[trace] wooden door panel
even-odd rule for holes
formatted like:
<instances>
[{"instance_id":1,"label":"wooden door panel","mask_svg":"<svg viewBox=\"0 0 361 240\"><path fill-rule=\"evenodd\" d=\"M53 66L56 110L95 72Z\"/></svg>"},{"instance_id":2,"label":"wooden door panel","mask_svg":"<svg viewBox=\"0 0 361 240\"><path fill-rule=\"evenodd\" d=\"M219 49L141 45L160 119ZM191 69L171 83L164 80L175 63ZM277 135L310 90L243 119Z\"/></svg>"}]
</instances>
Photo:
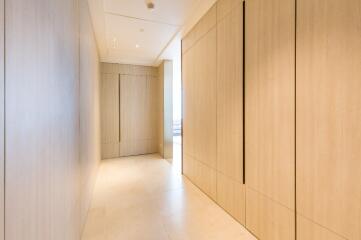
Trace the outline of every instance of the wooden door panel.
<instances>
[{"instance_id":1,"label":"wooden door panel","mask_svg":"<svg viewBox=\"0 0 361 240\"><path fill-rule=\"evenodd\" d=\"M111 158L119 156L119 75L114 73L102 73L101 92L101 132L102 140L101 138L102 146L102 158Z\"/></svg>"},{"instance_id":2,"label":"wooden door panel","mask_svg":"<svg viewBox=\"0 0 361 240\"><path fill-rule=\"evenodd\" d=\"M216 84L217 72L216 61L217 63L216 54L216 28L214 28L195 44L193 51L195 51L196 67L194 89L195 93L194 97L195 113L194 124L195 122L195 140L194 144L195 152L195 159L215 170L216 168L216 140L217 134L216 117Z\"/></svg>"},{"instance_id":3,"label":"wooden door panel","mask_svg":"<svg viewBox=\"0 0 361 240\"><path fill-rule=\"evenodd\" d=\"M247 229L251 231L258 239L263 240L295 240L295 209L290 209L258 192L250 188L247 188L246 193L246 198L247 202L246 207L246 219Z\"/></svg>"},{"instance_id":4,"label":"wooden door panel","mask_svg":"<svg viewBox=\"0 0 361 240\"><path fill-rule=\"evenodd\" d=\"M246 103L246 143L246 182L247 190L246 197L247 227L251 229L255 235L261 239L294 239L295 212L295 0L248 0L246 4Z\"/></svg>"},{"instance_id":5,"label":"wooden door panel","mask_svg":"<svg viewBox=\"0 0 361 240\"><path fill-rule=\"evenodd\" d=\"M183 151L183 172L194 183L208 195L216 201L217 174L216 169L217 142L216 138L217 134L216 94L217 66L217 50L216 13L216 5L214 5L192 30L182 41L183 55L182 54L183 68L183 109L184 113L183 120L183 142L184 146Z\"/></svg>"},{"instance_id":6,"label":"wooden door panel","mask_svg":"<svg viewBox=\"0 0 361 240\"><path fill-rule=\"evenodd\" d=\"M340 236L333 232L323 227L318 224L311 221L299 215L297 217L297 233L298 231L297 239L300 240L345 240L345 238L341 236Z\"/></svg>"},{"instance_id":7,"label":"wooden door panel","mask_svg":"<svg viewBox=\"0 0 361 240\"><path fill-rule=\"evenodd\" d=\"M233 10L217 23L217 115L217 171L240 182L243 182L243 69L243 64L242 60L243 52L243 10L241 2L237 1L237 5L233 5ZM221 5L225 1L221 1L217 4Z\"/></svg>"},{"instance_id":8,"label":"wooden door panel","mask_svg":"<svg viewBox=\"0 0 361 240\"><path fill-rule=\"evenodd\" d=\"M157 152L158 148L158 132L158 122L157 93L158 89L157 82L158 78L145 75L122 75L120 76L121 86L121 130L120 153L121 156L144 154Z\"/></svg>"},{"instance_id":9,"label":"wooden door panel","mask_svg":"<svg viewBox=\"0 0 361 240\"><path fill-rule=\"evenodd\" d=\"M360 123L361 115L361 27L361 0L338 1L334 0L298 0L297 41L297 209L300 217L304 217L346 239L356 240L361 238L361 186L360 182L361 170L361 127ZM322 240L328 235L311 234L300 231L299 236L309 236L313 239ZM299 227L304 231L310 230L299 223Z\"/></svg>"},{"instance_id":10,"label":"wooden door panel","mask_svg":"<svg viewBox=\"0 0 361 240\"><path fill-rule=\"evenodd\" d=\"M219 0L217 3L217 203L242 224L245 225L245 186L243 183L243 5L241 1L235 0Z\"/></svg>"}]
</instances>

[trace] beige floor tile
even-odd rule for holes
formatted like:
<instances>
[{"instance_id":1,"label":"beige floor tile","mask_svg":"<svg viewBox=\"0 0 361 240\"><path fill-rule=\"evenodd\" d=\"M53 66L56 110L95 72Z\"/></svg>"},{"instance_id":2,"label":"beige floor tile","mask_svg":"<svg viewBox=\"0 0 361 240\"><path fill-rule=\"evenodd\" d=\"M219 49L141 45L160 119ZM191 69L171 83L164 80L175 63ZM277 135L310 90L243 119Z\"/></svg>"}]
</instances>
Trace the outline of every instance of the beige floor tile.
<instances>
[{"instance_id":1,"label":"beige floor tile","mask_svg":"<svg viewBox=\"0 0 361 240\"><path fill-rule=\"evenodd\" d=\"M157 155L148 155L109 160L103 161L100 167L91 207L83 234L82 240L254 240L255 238L242 226L227 214L180 173L181 169L180 145L176 146L174 150L175 157L172 165Z\"/></svg>"}]
</instances>

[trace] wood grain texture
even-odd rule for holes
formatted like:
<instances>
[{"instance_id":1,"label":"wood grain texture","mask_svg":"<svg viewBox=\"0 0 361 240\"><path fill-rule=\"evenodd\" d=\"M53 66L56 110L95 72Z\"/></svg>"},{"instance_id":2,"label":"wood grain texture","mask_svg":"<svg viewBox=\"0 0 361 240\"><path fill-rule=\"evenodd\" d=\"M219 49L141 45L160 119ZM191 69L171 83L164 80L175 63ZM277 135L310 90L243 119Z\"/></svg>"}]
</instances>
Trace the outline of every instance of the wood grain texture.
<instances>
[{"instance_id":1,"label":"wood grain texture","mask_svg":"<svg viewBox=\"0 0 361 240\"><path fill-rule=\"evenodd\" d=\"M182 52L183 54L189 49L206 34L216 25L217 17L217 10L216 3L199 21L187 35L182 40Z\"/></svg>"},{"instance_id":2,"label":"wood grain texture","mask_svg":"<svg viewBox=\"0 0 361 240\"><path fill-rule=\"evenodd\" d=\"M159 117L158 110L158 78L144 75L120 75L121 87L121 131L120 156L138 155L139 154L154 153L158 152L158 121Z\"/></svg>"},{"instance_id":3,"label":"wood grain texture","mask_svg":"<svg viewBox=\"0 0 361 240\"><path fill-rule=\"evenodd\" d=\"M183 153L193 158L195 157L194 150L194 142L195 124L194 120L195 114L195 107L194 103L195 99L195 91L194 87L195 81L195 75L196 67L194 63L195 59L195 51L189 51L182 56L182 84L183 94L182 98L183 104L183 136Z\"/></svg>"},{"instance_id":4,"label":"wood grain texture","mask_svg":"<svg viewBox=\"0 0 361 240\"><path fill-rule=\"evenodd\" d=\"M195 54L196 62L194 63L196 67L194 88L195 90L195 100L193 103L195 106L195 113L194 122L195 126L194 131L194 156L196 160L208 166L213 169L216 169L217 142L216 138L217 134L217 129L216 120L217 116L216 109L217 100L216 83L217 75L216 40L216 28L213 28L210 32L205 35L194 47Z\"/></svg>"},{"instance_id":5,"label":"wood grain texture","mask_svg":"<svg viewBox=\"0 0 361 240\"><path fill-rule=\"evenodd\" d=\"M159 104L158 105L159 109L158 114L158 151L161 156L164 157L164 108L164 93L163 95L164 89L164 65L165 64L161 63L158 68L158 76L159 80L158 89L158 100Z\"/></svg>"},{"instance_id":6,"label":"wood grain texture","mask_svg":"<svg viewBox=\"0 0 361 240\"><path fill-rule=\"evenodd\" d=\"M243 9L241 1L229 0L222 0L217 2L217 102L217 203L237 219L240 223L245 224L245 187L243 184L243 57Z\"/></svg>"},{"instance_id":7,"label":"wood grain texture","mask_svg":"<svg viewBox=\"0 0 361 240\"><path fill-rule=\"evenodd\" d=\"M217 130L216 119L217 118L216 109L217 59L216 44L217 40L216 17L216 4L200 21L193 30L189 33L187 38L193 36L193 40L183 39L183 46L189 44L189 50L183 53L183 98L184 114L183 119L184 167L183 172L187 176L199 187L212 198L216 201L216 163L217 148L216 141ZM193 41L192 44L186 41Z\"/></svg>"},{"instance_id":8,"label":"wood grain texture","mask_svg":"<svg viewBox=\"0 0 361 240\"><path fill-rule=\"evenodd\" d=\"M295 8L293 0L250 0L247 4L246 35L247 39L246 54L246 128L247 186L292 209L294 208L294 161L295 123L294 119L295 107L295 77L294 32Z\"/></svg>"},{"instance_id":9,"label":"wood grain texture","mask_svg":"<svg viewBox=\"0 0 361 240\"><path fill-rule=\"evenodd\" d=\"M295 240L295 213L294 209L290 209L272 200L256 191L246 187L246 219L247 229L253 233L258 239L273 240Z\"/></svg>"},{"instance_id":10,"label":"wood grain texture","mask_svg":"<svg viewBox=\"0 0 361 240\"><path fill-rule=\"evenodd\" d=\"M346 240L346 238L342 237L331 231L325 228L324 228L318 224L311 221L299 215L297 215L297 234L298 232L297 239L300 240Z\"/></svg>"},{"instance_id":11,"label":"wood grain texture","mask_svg":"<svg viewBox=\"0 0 361 240\"><path fill-rule=\"evenodd\" d=\"M4 110L5 104L4 100L5 92L5 80L4 76L5 72L4 73L5 65L5 40L4 42L5 36L5 28L4 4L4 0L0 0L0 240L4 240L4 192L4 188L5 158L4 144L5 136L5 125L4 127L5 108Z\"/></svg>"},{"instance_id":12,"label":"wood grain texture","mask_svg":"<svg viewBox=\"0 0 361 240\"><path fill-rule=\"evenodd\" d=\"M159 90L158 68L141 66L117 64L106 63L102 63L101 71L103 76L102 81L103 83L110 79L111 81L104 91L109 91L109 94L103 94L102 101L102 120L102 146L103 158L110 158L151 153L157 153L159 150L159 126L161 106L160 105ZM119 91L120 93L120 107L119 104Z\"/></svg>"},{"instance_id":13,"label":"wood grain texture","mask_svg":"<svg viewBox=\"0 0 361 240\"><path fill-rule=\"evenodd\" d=\"M79 11L80 9L80 153L81 179L80 187L81 191L81 224L84 226L92 198L93 189L97 175L99 163L101 159L100 111L100 65L96 42L92 26L92 22L90 14L87 0L80 0Z\"/></svg>"},{"instance_id":14,"label":"wood grain texture","mask_svg":"<svg viewBox=\"0 0 361 240\"><path fill-rule=\"evenodd\" d=\"M361 26L361 0L338 1L334 0L300 0L298 2L297 65L297 210L300 215L346 239L354 240L361 239L361 186L360 182L361 170L361 127L360 123L361 115ZM301 230L299 237L307 236L311 240L331 239L328 234L316 233L313 227L308 228L298 223Z\"/></svg>"},{"instance_id":15,"label":"wood grain texture","mask_svg":"<svg viewBox=\"0 0 361 240\"><path fill-rule=\"evenodd\" d=\"M186 176L197 186L206 194L212 199L216 202L217 196L217 171L185 154L183 160L183 170Z\"/></svg>"},{"instance_id":16,"label":"wood grain texture","mask_svg":"<svg viewBox=\"0 0 361 240\"><path fill-rule=\"evenodd\" d=\"M163 105L163 111L158 111L163 113L161 117L163 120L163 134L160 140L163 139L164 145L163 157L169 161L172 161L173 155L173 62L169 60L165 60L158 69L162 69L163 78L159 77L160 83L163 79L163 91L160 93L163 97L163 103L157 105Z\"/></svg>"},{"instance_id":17,"label":"wood grain texture","mask_svg":"<svg viewBox=\"0 0 361 240\"><path fill-rule=\"evenodd\" d=\"M242 4L237 4L233 11L217 24L217 170L227 176L232 178L237 181L243 182L243 85L242 40L243 42L242 31L243 20L242 13Z\"/></svg>"},{"instance_id":18,"label":"wood grain texture","mask_svg":"<svg viewBox=\"0 0 361 240\"><path fill-rule=\"evenodd\" d=\"M101 92L101 116L102 154L102 158L111 158L119 156L119 132L119 113L120 109L119 104L119 74L113 73L102 73Z\"/></svg>"},{"instance_id":19,"label":"wood grain texture","mask_svg":"<svg viewBox=\"0 0 361 240\"><path fill-rule=\"evenodd\" d=\"M6 240L78 240L80 236L80 203L79 140L79 17L78 1L72 0L53 1L41 0L6 0L6 90L6 193Z\"/></svg>"},{"instance_id":20,"label":"wood grain texture","mask_svg":"<svg viewBox=\"0 0 361 240\"><path fill-rule=\"evenodd\" d=\"M242 8L243 0L218 0L217 3L217 22L221 21L225 17L230 15L232 11L238 8L239 8L239 4ZM240 20L241 22L242 24L242 20Z\"/></svg>"},{"instance_id":21,"label":"wood grain texture","mask_svg":"<svg viewBox=\"0 0 361 240\"><path fill-rule=\"evenodd\" d=\"M246 114L246 163L247 207L247 228L252 229L253 233L261 239L294 239L294 225L295 219L292 213L295 208L295 94L295 0L248 0L246 4ZM272 228L272 222L278 223ZM282 229L287 226L287 230Z\"/></svg>"},{"instance_id":22,"label":"wood grain texture","mask_svg":"<svg viewBox=\"0 0 361 240\"><path fill-rule=\"evenodd\" d=\"M238 221L240 223L245 226L246 212L245 198L246 190L245 185L241 182L235 180L218 172L217 173L217 197L216 202Z\"/></svg>"}]
</instances>

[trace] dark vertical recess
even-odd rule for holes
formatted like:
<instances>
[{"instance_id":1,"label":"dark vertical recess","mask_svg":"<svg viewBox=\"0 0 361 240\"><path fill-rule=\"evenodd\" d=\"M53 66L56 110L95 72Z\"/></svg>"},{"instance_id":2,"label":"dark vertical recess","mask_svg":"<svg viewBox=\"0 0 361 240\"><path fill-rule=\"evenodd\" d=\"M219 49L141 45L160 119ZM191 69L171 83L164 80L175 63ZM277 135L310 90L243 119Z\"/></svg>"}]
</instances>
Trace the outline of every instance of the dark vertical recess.
<instances>
[{"instance_id":1,"label":"dark vertical recess","mask_svg":"<svg viewBox=\"0 0 361 240\"><path fill-rule=\"evenodd\" d=\"M243 81L243 184L247 183L246 182L246 148L245 139L246 141L245 132L246 131L245 124L245 119L246 121L245 114L245 106L246 106L245 102L246 98L245 96L246 90L245 92L246 82L245 84L246 71L245 66L246 68L246 39L245 35L246 31L246 5L245 1L243 1L243 27L242 32L243 30L243 37L242 35L243 41L243 52L242 50L243 57L242 55L243 61L242 60L243 67L242 65L243 71L243 77L242 75Z\"/></svg>"},{"instance_id":2,"label":"dark vertical recess","mask_svg":"<svg viewBox=\"0 0 361 240\"><path fill-rule=\"evenodd\" d=\"M118 104L119 104L118 109L119 125L118 130L118 134L119 144L121 141L121 76L119 73L118 78Z\"/></svg>"},{"instance_id":3,"label":"dark vertical recess","mask_svg":"<svg viewBox=\"0 0 361 240\"><path fill-rule=\"evenodd\" d=\"M294 76L295 80L294 93L295 97L294 104L294 124L295 138L294 145L294 157L295 161L294 165L295 185L295 198L294 196L295 202L295 239L297 240L297 10L298 12L297 5L297 0L295 0L295 30L294 35L295 33L294 40L294 64L295 62L294 71L295 75Z\"/></svg>"},{"instance_id":4,"label":"dark vertical recess","mask_svg":"<svg viewBox=\"0 0 361 240\"><path fill-rule=\"evenodd\" d=\"M183 74L183 40L181 40L181 50L180 48L181 54L181 172L182 176L184 173L183 169L184 165L184 155L183 142L184 144L183 135L183 125L184 107L184 88L183 83L184 85Z\"/></svg>"}]
</instances>

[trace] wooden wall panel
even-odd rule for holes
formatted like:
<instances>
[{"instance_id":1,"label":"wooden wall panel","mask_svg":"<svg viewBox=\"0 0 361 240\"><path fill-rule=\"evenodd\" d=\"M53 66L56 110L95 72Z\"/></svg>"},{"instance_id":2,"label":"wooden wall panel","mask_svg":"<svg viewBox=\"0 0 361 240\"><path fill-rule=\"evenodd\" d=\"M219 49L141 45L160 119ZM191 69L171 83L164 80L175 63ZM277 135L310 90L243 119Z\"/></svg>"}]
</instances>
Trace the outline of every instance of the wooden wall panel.
<instances>
[{"instance_id":1,"label":"wooden wall panel","mask_svg":"<svg viewBox=\"0 0 361 240\"><path fill-rule=\"evenodd\" d=\"M216 202L225 210L231 215L240 223L245 226L246 210L246 204L245 206L246 198L245 200L246 189L242 182L233 179L217 171L217 198Z\"/></svg>"},{"instance_id":2,"label":"wooden wall panel","mask_svg":"<svg viewBox=\"0 0 361 240\"><path fill-rule=\"evenodd\" d=\"M149 67L129 65L102 63L102 81L104 88L104 93L102 99L102 133L102 158L113 158L117 157L153 153L159 152L159 133L160 109L158 69L153 67Z\"/></svg>"},{"instance_id":3,"label":"wooden wall panel","mask_svg":"<svg viewBox=\"0 0 361 240\"><path fill-rule=\"evenodd\" d=\"M255 191L250 188L246 188L246 223L247 229L251 231L258 239L263 240L277 240L281 239L290 240L295 240L295 211L283 206L277 202L272 200L268 197L259 193L258 191Z\"/></svg>"},{"instance_id":4,"label":"wooden wall panel","mask_svg":"<svg viewBox=\"0 0 361 240\"><path fill-rule=\"evenodd\" d=\"M299 222L299 239L315 240L332 239L348 239L352 240L361 239L361 186L360 182L361 170L361 127L360 123L361 115L361 27L361 0L338 1L334 0L299 0L298 4L297 61L297 211L300 218L305 218L313 222L306 224ZM314 225L318 225L337 235L329 238L330 234L320 232Z\"/></svg>"},{"instance_id":5,"label":"wooden wall panel","mask_svg":"<svg viewBox=\"0 0 361 240\"><path fill-rule=\"evenodd\" d=\"M217 2L186 37L183 41L183 87L184 91L183 142L184 159L183 172L198 186L241 223L245 224L245 188L243 184L243 110L242 51L243 47L242 36L243 17L242 12L242 2L238 1L221 0Z\"/></svg>"},{"instance_id":6,"label":"wooden wall panel","mask_svg":"<svg viewBox=\"0 0 361 240\"><path fill-rule=\"evenodd\" d=\"M147 101L148 105L147 110L147 114L149 119L147 122L147 133L146 137L149 139L150 143L149 152L152 153L158 153L159 140L159 128L158 128L160 105L158 96L159 84L159 80L158 75L148 75L147 78L149 88L148 90Z\"/></svg>"},{"instance_id":7,"label":"wooden wall panel","mask_svg":"<svg viewBox=\"0 0 361 240\"><path fill-rule=\"evenodd\" d=\"M297 239L306 240L343 240L347 239L325 228L318 224L311 221L310 220L305 218L300 215L297 215Z\"/></svg>"},{"instance_id":8,"label":"wooden wall panel","mask_svg":"<svg viewBox=\"0 0 361 240\"><path fill-rule=\"evenodd\" d=\"M246 157L247 215L246 220L248 228L258 237L262 239L272 239L283 240L294 239L295 231L284 231L283 227L294 225L295 220L293 216L295 209L295 100L294 94L295 90L295 0L248 0L246 4L246 114Z\"/></svg>"},{"instance_id":9,"label":"wooden wall panel","mask_svg":"<svg viewBox=\"0 0 361 240\"><path fill-rule=\"evenodd\" d=\"M189 156L185 156L183 160L183 173L197 186L206 194L212 199L216 202L217 180L217 174L216 170L213 169L196 160Z\"/></svg>"},{"instance_id":10,"label":"wooden wall panel","mask_svg":"<svg viewBox=\"0 0 361 240\"><path fill-rule=\"evenodd\" d=\"M164 112L163 116L164 120L164 137L163 135L164 143L164 155L163 157L169 161L172 161L173 157L173 62L168 60L167 60L163 62L164 66L164 89L163 93L164 97Z\"/></svg>"},{"instance_id":11,"label":"wooden wall panel","mask_svg":"<svg viewBox=\"0 0 361 240\"><path fill-rule=\"evenodd\" d=\"M158 151L159 153L163 158L164 154L164 106L164 93L163 95L164 89L164 65L162 62L158 68L158 76L159 80L158 89L158 102L159 100L158 108L159 106L158 117L159 121L158 122L158 128L159 132L158 133Z\"/></svg>"},{"instance_id":12,"label":"wooden wall panel","mask_svg":"<svg viewBox=\"0 0 361 240\"><path fill-rule=\"evenodd\" d=\"M216 163L217 146L216 143L217 128L216 121L216 86L217 72L216 43L217 39L216 18L216 5L214 5L205 16L188 35L183 41L183 50L188 47L188 50L183 52L183 69L184 73L183 77L184 85L184 114L183 119L184 129L183 133L184 151L184 167L183 172L187 176L208 195L216 201Z\"/></svg>"},{"instance_id":13,"label":"wooden wall panel","mask_svg":"<svg viewBox=\"0 0 361 240\"><path fill-rule=\"evenodd\" d=\"M183 106L182 139L183 137L182 145L183 143L182 163L183 167L182 171L184 175L188 177L191 181L195 183L195 170L193 166L194 156L194 133L195 123L194 125L195 109L194 101L195 97L195 91L194 87L195 81L195 72L196 68L194 63L195 59L194 51L188 51L186 54L182 55L182 81L183 97L182 95Z\"/></svg>"},{"instance_id":14,"label":"wooden wall panel","mask_svg":"<svg viewBox=\"0 0 361 240\"><path fill-rule=\"evenodd\" d=\"M183 86L183 95L182 99L183 103L183 130L182 128L183 134L183 160L188 157L194 158L194 130L195 126L194 122L195 112L195 105L193 104L195 100L195 91L194 87L195 81L195 73L196 67L194 63L195 59L194 51L189 51L182 56L182 74L183 78L182 82ZM185 168L184 171L186 173Z\"/></svg>"},{"instance_id":15,"label":"wooden wall panel","mask_svg":"<svg viewBox=\"0 0 361 240\"><path fill-rule=\"evenodd\" d=\"M39 0L6 0L6 90L6 116L5 120L6 132L6 220L5 224L7 240L78 240L80 236L80 206L79 139L79 30L78 18L79 14L78 1L74 0L51 1Z\"/></svg>"},{"instance_id":16,"label":"wooden wall panel","mask_svg":"<svg viewBox=\"0 0 361 240\"><path fill-rule=\"evenodd\" d=\"M217 15L217 10L216 3L200 20L187 35L186 37L182 39L182 53L184 54L188 49L192 48L195 43L206 34L216 25Z\"/></svg>"},{"instance_id":17,"label":"wooden wall panel","mask_svg":"<svg viewBox=\"0 0 361 240\"><path fill-rule=\"evenodd\" d=\"M213 169L216 169L216 148L217 150L216 141L217 128L216 121L216 80L217 76L216 57L216 28L214 28L196 43L192 50L195 51L196 62L195 63L196 67L194 88L196 92L194 96L195 100L194 104L196 109L195 112L194 122L195 126L194 131L194 147L195 149L194 154L195 159L200 162Z\"/></svg>"},{"instance_id":18,"label":"wooden wall panel","mask_svg":"<svg viewBox=\"0 0 361 240\"><path fill-rule=\"evenodd\" d=\"M81 181L80 190L81 188L81 221L82 227L85 223L88 211L92 198L93 186L94 188L98 168L101 158L101 146L100 123L100 65L96 42L92 26L92 22L90 14L87 0L80 0L80 74L80 149Z\"/></svg>"},{"instance_id":19,"label":"wooden wall panel","mask_svg":"<svg viewBox=\"0 0 361 240\"><path fill-rule=\"evenodd\" d=\"M332 240L349 239L361 239L361 186L357 178L361 173L360 151L359 146L360 138L358 121L361 116L359 93L361 89L360 79L361 71L360 11L361 0L337 1L298 0L297 39L297 96L295 83L296 0L250 0L246 2L246 164L246 188L241 184L242 174L242 128L238 125L242 119L242 90L240 74L241 54L241 2L233 0L220 0L183 40L184 134L184 160L183 171L193 182L214 199L215 191L217 203L242 223L260 239L295 239L297 217L298 239ZM203 101L210 96L217 98L217 135L217 156L215 165L212 159L206 158L205 148L212 154L212 132L208 132L208 143L201 133L212 126L211 122L201 125L204 120L198 114L212 118L212 101L206 108ZM214 17L217 23L217 91L212 93L212 78L204 76L212 71L198 63L209 64L214 56L206 46L206 40L213 32ZM297 216L295 206L295 183L297 183ZM295 102L297 98L297 137L295 132L296 114ZM205 90L204 78L208 81L209 91ZM297 138L297 155L295 160L295 140ZM242 203L246 195L246 208Z\"/></svg>"},{"instance_id":20,"label":"wooden wall panel","mask_svg":"<svg viewBox=\"0 0 361 240\"><path fill-rule=\"evenodd\" d=\"M158 73L159 81L159 91L160 101L158 105L160 108L158 112L160 113L159 120L159 140L161 147L160 152L163 157L164 158L171 162L173 158L173 62L169 60L164 60L159 67L159 75Z\"/></svg>"},{"instance_id":21,"label":"wooden wall panel","mask_svg":"<svg viewBox=\"0 0 361 240\"><path fill-rule=\"evenodd\" d=\"M242 40L242 27L243 23L242 10L242 4L239 3L234 6L234 10L222 20L218 22L217 29L217 120L217 171L222 173L240 182L243 182L243 69L242 57L243 55Z\"/></svg>"},{"instance_id":22,"label":"wooden wall panel","mask_svg":"<svg viewBox=\"0 0 361 240\"><path fill-rule=\"evenodd\" d=\"M217 187L217 202L221 206L241 223L245 225L245 187L243 184L243 57L243 6L241 1L235 0L221 0L217 2Z\"/></svg>"},{"instance_id":23,"label":"wooden wall panel","mask_svg":"<svg viewBox=\"0 0 361 240\"><path fill-rule=\"evenodd\" d=\"M224 17L228 16L228 19L232 11L238 8L237 6L240 5L242 8L243 0L218 0L217 3L217 22L220 22ZM243 22L243 19L239 19L240 22L235 23L235 25L239 25L238 24ZM239 30L242 30L243 26L241 25L238 26L242 28ZM236 37L235 37L234 40L238 38Z\"/></svg>"},{"instance_id":24,"label":"wooden wall panel","mask_svg":"<svg viewBox=\"0 0 361 240\"><path fill-rule=\"evenodd\" d=\"M147 153L154 153L158 152L158 107L157 93L158 89L157 90L158 79L143 75L120 75L121 85L121 132L120 155L123 156L135 155Z\"/></svg>"},{"instance_id":25,"label":"wooden wall panel","mask_svg":"<svg viewBox=\"0 0 361 240\"><path fill-rule=\"evenodd\" d=\"M141 124L143 121L147 121L145 114L147 102L147 80L146 76L122 75L120 76L121 86L121 130L125 130L121 132L120 147L120 156L135 155L137 150L145 152L147 143L146 135L145 131L147 131L147 125ZM142 137L142 133L144 134Z\"/></svg>"},{"instance_id":26,"label":"wooden wall panel","mask_svg":"<svg viewBox=\"0 0 361 240\"><path fill-rule=\"evenodd\" d=\"M119 74L111 73L102 73L101 92L101 128L102 142L102 158L109 158L118 157L119 155L119 117Z\"/></svg>"}]
</instances>

